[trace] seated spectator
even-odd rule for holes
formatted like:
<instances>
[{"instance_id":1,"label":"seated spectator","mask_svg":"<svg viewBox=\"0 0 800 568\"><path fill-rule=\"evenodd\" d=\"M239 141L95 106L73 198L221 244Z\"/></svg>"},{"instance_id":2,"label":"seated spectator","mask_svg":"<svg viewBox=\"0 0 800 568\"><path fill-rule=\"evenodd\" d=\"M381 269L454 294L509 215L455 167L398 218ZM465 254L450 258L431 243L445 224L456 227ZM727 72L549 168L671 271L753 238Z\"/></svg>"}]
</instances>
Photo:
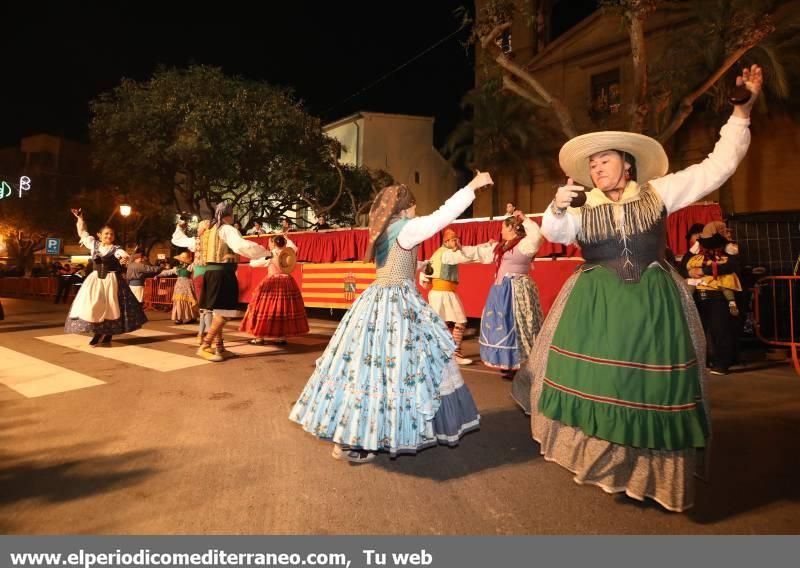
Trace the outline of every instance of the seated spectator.
<instances>
[{"instance_id":1,"label":"seated spectator","mask_svg":"<svg viewBox=\"0 0 800 568\"><path fill-rule=\"evenodd\" d=\"M253 227L246 234L251 235L260 236L266 234L266 232L263 227L261 221L255 221Z\"/></svg>"},{"instance_id":2,"label":"seated spectator","mask_svg":"<svg viewBox=\"0 0 800 568\"><path fill-rule=\"evenodd\" d=\"M320 215L312 230L315 231L328 230L333 228L327 223L326 215Z\"/></svg>"}]
</instances>

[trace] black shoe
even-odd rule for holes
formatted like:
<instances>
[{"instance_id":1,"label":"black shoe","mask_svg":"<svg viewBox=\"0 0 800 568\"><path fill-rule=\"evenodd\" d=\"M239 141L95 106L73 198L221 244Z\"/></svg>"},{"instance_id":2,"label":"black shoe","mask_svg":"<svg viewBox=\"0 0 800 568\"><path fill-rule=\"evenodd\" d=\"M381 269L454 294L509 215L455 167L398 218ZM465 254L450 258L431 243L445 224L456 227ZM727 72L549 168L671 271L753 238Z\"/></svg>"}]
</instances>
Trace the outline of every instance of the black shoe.
<instances>
[{"instance_id":1,"label":"black shoe","mask_svg":"<svg viewBox=\"0 0 800 568\"><path fill-rule=\"evenodd\" d=\"M708 372L713 375L722 376L727 375L729 374L729 370L725 369L719 369L713 368Z\"/></svg>"},{"instance_id":2,"label":"black shoe","mask_svg":"<svg viewBox=\"0 0 800 568\"><path fill-rule=\"evenodd\" d=\"M516 370L502 370L501 373L502 378L509 381L513 380L516 374Z\"/></svg>"},{"instance_id":3,"label":"black shoe","mask_svg":"<svg viewBox=\"0 0 800 568\"><path fill-rule=\"evenodd\" d=\"M100 339L104 336L101 334L95 334L92 338L89 343L89 345L94 347L95 346L100 342Z\"/></svg>"},{"instance_id":4,"label":"black shoe","mask_svg":"<svg viewBox=\"0 0 800 568\"><path fill-rule=\"evenodd\" d=\"M103 345L110 345L112 340L112 335L104 335L100 342Z\"/></svg>"}]
</instances>

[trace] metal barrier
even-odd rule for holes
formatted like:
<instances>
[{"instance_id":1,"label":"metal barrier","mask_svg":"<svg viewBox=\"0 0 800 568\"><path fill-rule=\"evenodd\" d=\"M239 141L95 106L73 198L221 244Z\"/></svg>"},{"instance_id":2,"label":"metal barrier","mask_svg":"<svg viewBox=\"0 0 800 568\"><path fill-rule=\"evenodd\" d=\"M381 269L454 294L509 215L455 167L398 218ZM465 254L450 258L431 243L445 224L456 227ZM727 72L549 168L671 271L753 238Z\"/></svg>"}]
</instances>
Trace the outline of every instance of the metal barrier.
<instances>
[{"instance_id":1,"label":"metal barrier","mask_svg":"<svg viewBox=\"0 0 800 568\"><path fill-rule=\"evenodd\" d=\"M0 280L0 296L26 298L34 298L45 297L54 298L58 289L58 277L2 277Z\"/></svg>"},{"instance_id":2,"label":"metal barrier","mask_svg":"<svg viewBox=\"0 0 800 568\"><path fill-rule=\"evenodd\" d=\"M177 279L175 278L147 278L145 282L143 298L143 304L145 309L153 309L161 311L169 311L172 307L172 300L174 289Z\"/></svg>"},{"instance_id":3,"label":"metal barrier","mask_svg":"<svg viewBox=\"0 0 800 568\"><path fill-rule=\"evenodd\" d=\"M757 337L764 342L770 345L790 348L793 362L796 373L800 376L800 358L797 351L800 346L800 276L772 276L760 279L755 285L754 294L755 329Z\"/></svg>"},{"instance_id":4,"label":"metal barrier","mask_svg":"<svg viewBox=\"0 0 800 568\"><path fill-rule=\"evenodd\" d=\"M36 299L54 299L58 290L58 277L1 277L0 282L0 296ZM169 311L172 307L172 298L177 278L147 278L145 282L143 301L145 309L153 309L163 311ZM73 293L71 289L67 295L67 299Z\"/></svg>"}]
</instances>

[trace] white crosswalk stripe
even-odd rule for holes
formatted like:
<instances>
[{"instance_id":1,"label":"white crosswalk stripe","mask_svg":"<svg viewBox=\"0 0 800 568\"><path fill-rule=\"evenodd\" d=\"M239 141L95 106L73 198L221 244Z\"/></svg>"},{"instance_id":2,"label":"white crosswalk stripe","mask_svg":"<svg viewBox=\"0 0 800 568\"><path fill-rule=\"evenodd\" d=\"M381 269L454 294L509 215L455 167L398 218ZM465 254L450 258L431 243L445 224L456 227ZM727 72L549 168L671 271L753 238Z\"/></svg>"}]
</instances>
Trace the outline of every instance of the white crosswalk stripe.
<instances>
[{"instance_id":1,"label":"white crosswalk stripe","mask_svg":"<svg viewBox=\"0 0 800 568\"><path fill-rule=\"evenodd\" d=\"M263 353L264 354L283 350L280 346L266 345L261 346L248 344L246 339L238 339L230 340L228 333L224 342L225 349L236 355L251 355ZM197 340L195 336L179 339L170 339L171 342L194 346L197 347Z\"/></svg>"},{"instance_id":2,"label":"white crosswalk stripe","mask_svg":"<svg viewBox=\"0 0 800 568\"><path fill-rule=\"evenodd\" d=\"M82 335L67 334L37 337L37 339L65 347L85 352L97 356L147 368L152 370L166 372L209 364L209 362L199 358L180 355L140 346L120 344L118 340L113 343L111 347L93 347L88 345L87 337Z\"/></svg>"},{"instance_id":3,"label":"white crosswalk stripe","mask_svg":"<svg viewBox=\"0 0 800 568\"><path fill-rule=\"evenodd\" d=\"M38 320L34 322L30 321L4 322L0 322L0 329L6 331L19 329L24 331L27 328L56 327L63 327L64 323L62 318L58 320Z\"/></svg>"},{"instance_id":4,"label":"white crosswalk stripe","mask_svg":"<svg viewBox=\"0 0 800 568\"><path fill-rule=\"evenodd\" d=\"M78 373L4 347L0 347L0 382L26 397L33 398L105 384L104 382L84 374Z\"/></svg>"},{"instance_id":5,"label":"white crosswalk stripe","mask_svg":"<svg viewBox=\"0 0 800 568\"><path fill-rule=\"evenodd\" d=\"M253 337L249 334L238 331L238 325L235 329L231 326L227 326L224 330L224 337L228 338L229 337L251 338ZM169 326L173 329L180 330L186 332L191 332L195 334L199 331L197 325L176 325L174 326Z\"/></svg>"},{"instance_id":6,"label":"white crosswalk stripe","mask_svg":"<svg viewBox=\"0 0 800 568\"><path fill-rule=\"evenodd\" d=\"M161 337L172 336L173 333L166 331L162 331L151 329L146 328L142 328L126 334L129 336L142 337L148 338L153 337Z\"/></svg>"},{"instance_id":7,"label":"white crosswalk stripe","mask_svg":"<svg viewBox=\"0 0 800 568\"><path fill-rule=\"evenodd\" d=\"M309 333L312 335L321 335L332 336L337 326L338 325L328 325L317 322L309 322ZM232 337L253 338L250 334L238 331L239 328L238 323L226 325L224 333L226 337ZM176 325L170 326L170 328L187 332L197 333L198 329L197 323L188 325Z\"/></svg>"},{"instance_id":8,"label":"white crosswalk stripe","mask_svg":"<svg viewBox=\"0 0 800 568\"><path fill-rule=\"evenodd\" d=\"M196 356L197 342L197 324L190 324L156 328L148 327L115 337L111 347L92 347L88 345L88 336L72 334L48 334L37 336L38 340L67 349L159 372L168 372L200 367L211 363ZM105 384L105 382L90 376L27 354L20 353L8 348L0 348L0 383L27 397L45 396ZM337 326L336 322L310 320L310 335L288 338L288 345L252 345L248 343L252 336L238 331L239 322L231 322L225 329L225 348L237 356L252 356L285 353L291 353L293 345L324 349ZM186 348L185 353L176 353L176 348L164 351L163 346L171 344Z\"/></svg>"},{"instance_id":9,"label":"white crosswalk stripe","mask_svg":"<svg viewBox=\"0 0 800 568\"><path fill-rule=\"evenodd\" d=\"M259 346L247 343L253 336L246 333L235 331L229 331L232 325L224 331L225 349L237 355L249 355L261 353L268 353L278 351L285 351L288 347L267 344ZM310 325L310 333L316 335L326 335L325 339L303 336L288 338L288 344L294 344L314 346L321 346L326 345L333 330L326 328L316 328ZM169 340L173 342L189 345L197 345L197 338L194 336ZM180 326L169 326L174 329L197 331L196 325L188 326Z\"/></svg>"},{"instance_id":10,"label":"white crosswalk stripe","mask_svg":"<svg viewBox=\"0 0 800 568\"><path fill-rule=\"evenodd\" d=\"M171 325L169 327L177 332L148 328L143 328L127 334L115 337L115 344L112 348L89 347L85 336L75 335L55 335L38 337L38 339L101 356L165 372L209 363L194 356L194 352L186 361L186 356L156 350L160 342L156 341L147 345L125 345L127 337L162 339L167 342L190 346L197 346L196 324ZM225 328L225 348L236 355L254 355L286 351L292 344L325 347L337 324L328 322L311 321L309 336L289 337L287 346L269 344L263 345L251 345L247 342L253 337L249 334L233 330L238 328L238 323L234 322ZM159 353L158 363L154 363L153 352ZM149 357L147 364L139 359L145 355ZM324 335L326 338L312 337L311 335ZM191 332L188 336L176 331ZM163 363L168 359L170 363Z\"/></svg>"}]
</instances>

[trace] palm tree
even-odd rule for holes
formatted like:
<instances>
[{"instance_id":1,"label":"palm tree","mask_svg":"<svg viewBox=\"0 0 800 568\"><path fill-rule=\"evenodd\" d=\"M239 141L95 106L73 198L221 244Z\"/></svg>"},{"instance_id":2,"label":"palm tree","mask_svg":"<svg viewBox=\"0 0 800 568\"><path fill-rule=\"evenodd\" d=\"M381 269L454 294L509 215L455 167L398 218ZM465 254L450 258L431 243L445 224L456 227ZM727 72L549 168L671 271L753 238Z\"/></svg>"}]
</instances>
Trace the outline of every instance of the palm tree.
<instances>
[{"instance_id":1,"label":"palm tree","mask_svg":"<svg viewBox=\"0 0 800 568\"><path fill-rule=\"evenodd\" d=\"M773 22L769 15L773 13L778 2L771 0L696 0L688 4L689 16L696 24L691 33L681 32L680 41L673 41L670 49L653 66L651 80L653 87L651 94L656 107L655 133L662 133L675 106L680 103L682 97L722 67L724 61L742 45L747 45L747 36L765 25L774 25L775 30L747 51L739 61L729 69L725 77L711 85L698 100L705 110L721 116L729 114L730 106L728 98L736 76L741 73L741 68L755 63L760 65L768 79L765 83L765 96L762 100L785 101L789 99L790 84L800 59L800 18L796 15Z\"/></svg>"},{"instance_id":2,"label":"palm tree","mask_svg":"<svg viewBox=\"0 0 800 568\"><path fill-rule=\"evenodd\" d=\"M661 58L661 64L654 66L652 76L654 88L652 95L655 109L654 130L659 134L666 128L673 110L684 96L720 68L725 60L747 41L747 34L755 30L768 14L773 14L779 2L768 0L696 0L688 4L691 18L697 22L695 32L681 35L681 41L673 42L673 48ZM765 75L764 95L757 106L764 112L768 105L783 106L796 111L796 104L790 97L793 84L798 85L800 77L797 71L800 60L800 17L795 12L790 17L774 19L774 31L747 51L737 64L733 65L722 79L710 86L697 101L706 120L721 124L730 113L729 94L742 68L755 64L761 65ZM733 211L733 202L730 183L725 183L720 190L720 201L724 210Z\"/></svg>"},{"instance_id":3,"label":"palm tree","mask_svg":"<svg viewBox=\"0 0 800 568\"><path fill-rule=\"evenodd\" d=\"M513 178L515 203L517 198L516 189L518 179L529 180L531 172L529 162L535 146L542 138L542 132L535 121L534 106L518 97L505 94L491 83L470 92L463 97L461 107L472 116L460 123L449 135L443 151L453 165L464 167L472 171L476 169L489 170L496 174L495 181L503 175ZM495 190L492 194L492 211L498 211L499 192Z\"/></svg>"}]
</instances>

